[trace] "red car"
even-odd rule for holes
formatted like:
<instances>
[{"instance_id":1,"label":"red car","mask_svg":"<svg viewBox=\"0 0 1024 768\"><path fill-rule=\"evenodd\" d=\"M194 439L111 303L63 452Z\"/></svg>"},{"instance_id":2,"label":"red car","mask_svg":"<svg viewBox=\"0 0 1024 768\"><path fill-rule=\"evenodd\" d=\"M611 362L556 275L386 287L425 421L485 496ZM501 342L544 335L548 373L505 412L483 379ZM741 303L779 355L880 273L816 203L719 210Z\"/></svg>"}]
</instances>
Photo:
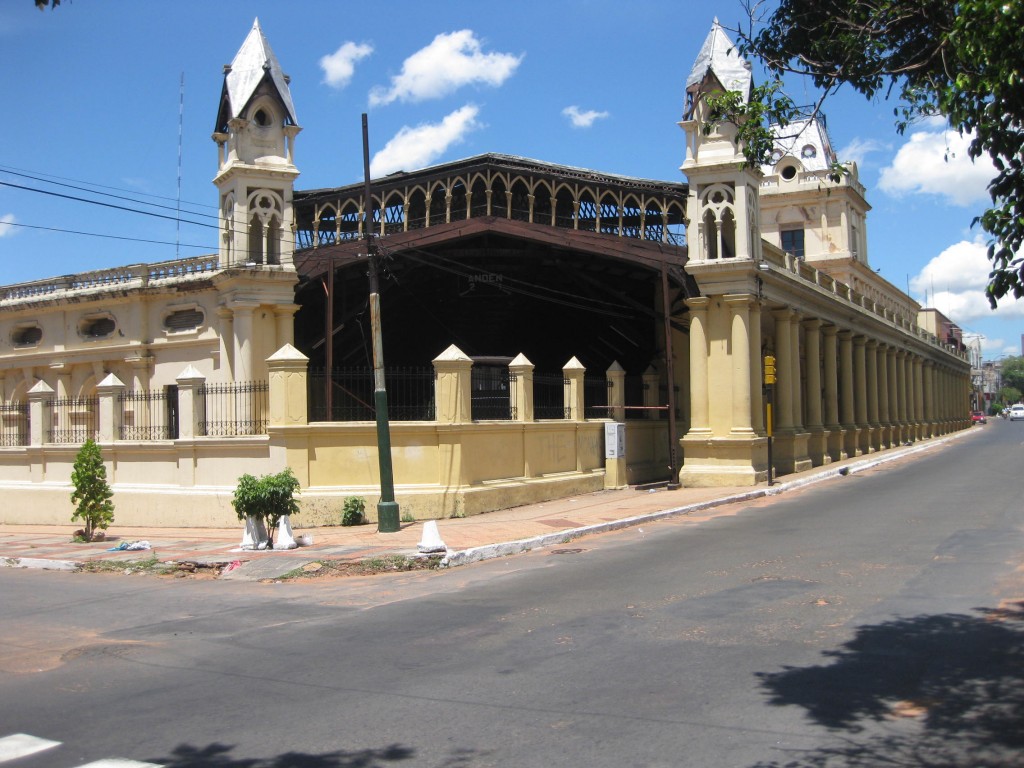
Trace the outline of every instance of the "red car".
<instances>
[{"instance_id":1,"label":"red car","mask_svg":"<svg viewBox=\"0 0 1024 768\"><path fill-rule=\"evenodd\" d=\"M972 424L973 423L987 424L987 419L983 411L973 411L971 415Z\"/></svg>"}]
</instances>

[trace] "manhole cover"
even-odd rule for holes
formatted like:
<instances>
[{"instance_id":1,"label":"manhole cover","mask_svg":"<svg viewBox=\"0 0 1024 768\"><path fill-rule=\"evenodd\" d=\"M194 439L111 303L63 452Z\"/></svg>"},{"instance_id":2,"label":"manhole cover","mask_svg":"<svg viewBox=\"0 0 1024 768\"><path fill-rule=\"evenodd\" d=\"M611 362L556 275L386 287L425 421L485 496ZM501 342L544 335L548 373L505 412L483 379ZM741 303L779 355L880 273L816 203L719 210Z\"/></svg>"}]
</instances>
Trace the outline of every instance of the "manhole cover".
<instances>
[{"instance_id":1,"label":"manhole cover","mask_svg":"<svg viewBox=\"0 0 1024 768\"><path fill-rule=\"evenodd\" d=\"M585 551L583 548L564 548L560 549L551 550L551 554L555 554L559 555L566 554L576 554Z\"/></svg>"}]
</instances>

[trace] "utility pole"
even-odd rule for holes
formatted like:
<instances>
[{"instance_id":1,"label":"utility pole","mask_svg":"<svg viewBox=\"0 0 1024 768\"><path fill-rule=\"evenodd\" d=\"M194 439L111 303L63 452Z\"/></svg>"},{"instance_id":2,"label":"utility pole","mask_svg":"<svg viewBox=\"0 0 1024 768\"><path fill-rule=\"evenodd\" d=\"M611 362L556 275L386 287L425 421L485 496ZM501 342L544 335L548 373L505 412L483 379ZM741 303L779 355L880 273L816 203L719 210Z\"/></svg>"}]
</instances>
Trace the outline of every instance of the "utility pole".
<instances>
[{"instance_id":1,"label":"utility pole","mask_svg":"<svg viewBox=\"0 0 1024 768\"><path fill-rule=\"evenodd\" d=\"M671 312L671 303L669 297L669 288L668 275L666 265L661 266L661 286L665 343L665 369L667 381L669 456L669 468L670 476L667 486L667 490L676 490L679 486L678 446L676 410L674 367L674 357L672 339Z\"/></svg>"},{"instance_id":2,"label":"utility pole","mask_svg":"<svg viewBox=\"0 0 1024 768\"><path fill-rule=\"evenodd\" d=\"M380 500L377 506L378 516L378 531L383 533L400 531L399 505L395 500L386 386L385 382L377 255L377 250L373 228L373 205L370 180L368 127L367 114L362 113L362 129L364 172L364 237L366 241L369 270L369 296L374 374L374 400L376 419L380 481L381 487Z\"/></svg>"}]
</instances>

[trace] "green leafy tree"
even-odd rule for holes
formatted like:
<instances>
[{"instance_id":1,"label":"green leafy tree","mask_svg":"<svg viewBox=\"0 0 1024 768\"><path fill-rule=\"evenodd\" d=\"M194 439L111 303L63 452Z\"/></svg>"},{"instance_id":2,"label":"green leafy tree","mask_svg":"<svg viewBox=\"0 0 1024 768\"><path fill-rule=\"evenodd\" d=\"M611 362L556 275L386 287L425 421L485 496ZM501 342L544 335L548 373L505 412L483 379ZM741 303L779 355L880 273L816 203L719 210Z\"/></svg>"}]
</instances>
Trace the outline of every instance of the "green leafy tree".
<instances>
[{"instance_id":1,"label":"green leafy tree","mask_svg":"<svg viewBox=\"0 0 1024 768\"><path fill-rule=\"evenodd\" d=\"M998 397L1000 402L1005 405L1008 405L1020 402L1022 394L1021 390L1010 386L1004 386L999 390Z\"/></svg>"},{"instance_id":2,"label":"green leafy tree","mask_svg":"<svg viewBox=\"0 0 1024 768\"><path fill-rule=\"evenodd\" d=\"M300 486L299 482L289 467L282 472L257 478L249 474L243 474L239 479L232 500L232 505L239 519L243 521L248 517L252 517L262 522L266 528L270 538L268 544L273 548L273 537L281 518L299 512L299 502L294 497Z\"/></svg>"},{"instance_id":3,"label":"green leafy tree","mask_svg":"<svg viewBox=\"0 0 1024 768\"><path fill-rule=\"evenodd\" d=\"M1007 357L1002 360L1000 373L1003 387L1013 388L1019 392L1024 391L1024 357Z\"/></svg>"},{"instance_id":4,"label":"green leafy tree","mask_svg":"<svg viewBox=\"0 0 1024 768\"><path fill-rule=\"evenodd\" d=\"M762 117L787 126L798 114L793 101L783 93L783 77L794 74L808 77L822 93L812 113L835 91L847 85L868 99L894 99L895 128L901 134L919 119L934 116L944 117L952 129L970 138L968 153L972 159L988 155L997 170L988 187L992 205L973 219L989 236L988 255L992 267L986 292L992 307L1004 296L1024 297L1024 167L1024 58L1020 53L1020 37L1024 22L1024 3L1014 0L777 0L765 15L758 0L746 0L750 19L748 31L737 30L741 55L759 57L771 76L768 82L756 87L750 102L721 100L713 106L713 117L737 123L748 164L763 164L772 150L772 136Z\"/></svg>"},{"instance_id":5,"label":"green leafy tree","mask_svg":"<svg viewBox=\"0 0 1024 768\"><path fill-rule=\"evenodd\" d=\"M107 529L114 518L114 506L111 500L113 495L106 478L106 472L99 446L91 438L83 444L76 457L73 467L71 479L74 490L71 496L71 502L77 506L71 520L83 520L83 536L86 541L92 541L97 529Z\"/></svg>"}]
</instances>

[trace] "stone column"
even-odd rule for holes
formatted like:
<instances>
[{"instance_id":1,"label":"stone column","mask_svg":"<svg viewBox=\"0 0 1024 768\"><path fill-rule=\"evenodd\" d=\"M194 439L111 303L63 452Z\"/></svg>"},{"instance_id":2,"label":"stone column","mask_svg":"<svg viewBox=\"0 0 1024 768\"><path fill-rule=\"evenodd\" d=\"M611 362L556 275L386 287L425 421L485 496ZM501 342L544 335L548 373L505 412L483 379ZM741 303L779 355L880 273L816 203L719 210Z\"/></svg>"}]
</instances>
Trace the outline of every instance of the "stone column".
<instances>
[{"instance_id":1,"label":"stone column","mask_svg":"<svg viewBox=\"0 0 1024 768\"><path fill-rule=\"evenodd\" d=\"M435 405L436 421L443 424L468 423L472 421L471 393L471 378L472 360L452 344L439 356L432 361L436 376L435 393Z\"/></svg>"},{"instance_id":2,"label":"stone column","mask_svg":"<svg viewBox=\"0 0 1024 768\"><path fill-rule=\"evenodd\" d=\"M776 417L776 427L778 431L792 430L794 425L793 416L793 390L792 373L793 369L792 354L792 336L790 327L792 316L791 310L786 309L772 311L775 318L775 350L777 377L775 393Z\"/></svg>"},{"instance_id":3,"label":"stone column","mask_svg":"<svg viewBox=\"0 0 1024 768\"><path fill-rule=\"evenodd\" d=\"M257 305L232 305L234 324L234 358L233 381L238 382L247 382L252 380L253 374L253 349L254 313Z\"/></svg>"},{"instance_id":4,"label":"stone column","mask_svg":"<svg viewBox=\"0 0 1024 768\"><path fill-rule=\"evenodd\" d=\"M532 422L534 418L534 407L533 374L535 366L521 353L509 364L510 375L514 382L512 389L512 420L522 422Z\"/></svg>"},{"instance_id":5,"label":"stone column","mask_svg":"<svg viewBox=\"0 0 1024 768\"><path fill-rule=\"evenodd\" d=\"M907 397L907 352L904 350L899 350L896 355L897 367L897 391L898 413L900 443L906 442L909 438L908 418Z\"/></svg>"},{"instance_id":6,"label":"stone column","mask_svg":"<svg viewBox=\"0 0 1024 768\"><path fill-rule=\"evenodd\" d=\"M625 421L625 396L624 389L625 371L617 361L613 362L606 371L606 379L608 383L608 418L620 422Z\"/></svg>"},{"instance_id":7,"label":"stone column","mask_svg":"<svg viewBox=\"0 0 1024 768\"><path fill-rule=\"evenodd\" d=\"M752 401L752 425L755 432L760 435L764 434L765 429L764 420L763 379L761 353L761 341L762 333L760 304L756 301L751 301L749 317L749 334L751 369L751 378L750 389Z\"/></svg>"},{"instance_id":8,"label":"stone column","mask_svg":"<svg viewBox=\"0 0 1024 768\"><path fill-rule=\"evenodd\" d=\"M846 455L851 457L858 455L858 433L856 425L855 404L855 388L853 365L853 333L849 331L841 331L839 335L839 375L840 397L840 419L844 432L844 447Z\"/></svg>"},{"instance_id":9,"label":"stone column","mask_svg":"<svg viewBox=\"0 0 1024 768\"><path fill-rule=\"evenodd\" d=\"M800 336L801 315L794 313L790 325L791 343L790 350L791 354L792 408L793 427L798 433L804 429L801 361L799 340Z\"/></svg>"},{"instance_id":10,"label":"stone column","mask_svg":"<svg viewBox=\"0 0 1024 768\"><path fill-rule=\"evenodd\" d=\"M931 361L925 361L923 371L924 408L925 418L925 430L927 437L936 437L935 420L934 381L934 363Z\"/></svg>"},{"instance_id":11,"label":"stone column","mask_svg":"<svg viewBox=\"0 0 1024 768\"><path fill-rule=\"evenodd\" d=\"M731 434L748 435L753 433L752 420L751 371L754 366L750 358L751 349L749 331L749 308L752 296L747 295L729 295L724 298L730 312L730 320L732 357L732 417Z\"/></svg>"},{"instance_id":12,"label":"stone column","mask_svg":"<svg viewBox=\"0 0 1024 768\"><path fill-rule=\"evenodd\" d=\"M705 296L685 300L690 312L690 402L691 420L690 433L710 433L708 377L708 361L709 353L707 335L707 313L709 301Z\"/></svg>"},{"instance_id":13,"label":"stone column","mask_svg":"<svg viewBox=\"0 0 1024 768\"><path fill-rule=\"evenodd\" d=\"M807 421L806 426L810 435L808 448L812 464L818 466L832 461L827 449L827 436L823 423L822 399L821 350L821 319L813 318L804 321L805 337L806 371Z\"/></svg>"},{"instance_id":14,"label":"stone column","mask_svg":"<svg viewBox=\"0 0 1024 768\"><path fill-rule=\"evenodd\" d=\"M887 349L888 391L890 432L892 445L897 446L901 444L900 434L899 397L897 361L897 353L895 348L891 346Z\"/></svg>"},{"instance_id":15,"label":"stone column","mask_svg":"<svg viewBox=\"0 0 1024 768\"><path fill-rule=\"evenodd\" d=\"M846 457L842 430L839 419L838 364L837 338L838 330L837 326L829 325L822 328L823 344L824 410L824 425L827 432L828 454L832 461L838 461Z\"/></svg>"},{"instance_id":16,"label":"stone column","mask_svg":"<svg viewBox=\"0 0 1024 768\"><path fill-rule=\"evenodd\" d=\"M915 355L913 362L913 369L916 423L916 435L918 439L922 439L928 436L928 431L926 425L927 421L925 413L924 383L923 376L923 359Z\"/></svg>"},{"instance_id":17,"label":"stone column","mask_svg":"<svg viewBox=\"0 0 1024 768\"><path fill-rule=\"evenodd\" d=\"M880 443L882 448L887 448L893 445L891 432L888 375L888 346L880 344L878 350L878 397L880 432Z\"/></svg>"},{"instance_id":18,"label":"stone column","mask_svg":"<svg viewBox=\"0 0 1024 768\"><path fill-rule=\"evenodd\" d=\"M917 439L917 428L918 416L916 406L916 399L915 382L913 373L914 365L914 357L913 353L907 352L905 362L906 397L907 405L907 439L913 441Z\"/></svg>"},{"instance_id":19,"label":"stone column","mask_svg":"<svg viewBox=\"0 0 1024 768\"><path fill-rule=\"evenodd\" d=\"M857 336L854 340L854 368L855 388L854 393L855 419L859 433L858 442L858 452L862 454L870 452L870 438L867 403L866 339L864 336Z\"/></svg>"},{"instance_id":20,"label":"stone column","mask_svg":"<svg viewBox=\"0 0 1024 768\"><path fill-rule=\"evenodd\" d=\"M566 382L564 399L565 405L568 410L568 418L573 421L581 421L585 419L584 411L585 405L584 394L584 386L585 368L579 360L574 356L563 367L563 375Z\"/></svg>"},{"instance_id":21,"label":"stone column","mask_svg":"<svg viewBox=\"0 0 1024 768\"><path fill-rule=\"evenodd\" d=\"M233 311L224 305L217 308L217 314L220 320L219 327L219 367L222 372L223 381L228 382L233 380L234 330Z\"/></svg>"},{"instance_id":22,"label":"stone column","mask_svg":"<svg viewBox=\"0 0 1024 768\"><path fill-rule=\"evenodd\" d=\"M870 435L869 444L870 451L877 451L881 449L879 414L878 367L878 342L870 338L866 344L867 414Z\"/></svg>"},{"instance_id":23,"label":"stone column","mask_svg":"<svg viewBox=\"0 0 1024 768\"><path fill-rule=\"evenodd\" d=\"M120 439L122 411L117 396L125 390L125 385L111 372L95 387L98 400L98 443L109 443Z\"/></svg>"},{"instance_id":24,"label":"stone column","mask_svg":"<svg viewBox=\"0 0 1024 768\"><path fill-rule=\"evenodd\" d=\"M294 345L294 316L299 308L298 304L277 305L274 310L275 322L276 347L280 349L287 345Z\"/></svg>"}]
</instances>

